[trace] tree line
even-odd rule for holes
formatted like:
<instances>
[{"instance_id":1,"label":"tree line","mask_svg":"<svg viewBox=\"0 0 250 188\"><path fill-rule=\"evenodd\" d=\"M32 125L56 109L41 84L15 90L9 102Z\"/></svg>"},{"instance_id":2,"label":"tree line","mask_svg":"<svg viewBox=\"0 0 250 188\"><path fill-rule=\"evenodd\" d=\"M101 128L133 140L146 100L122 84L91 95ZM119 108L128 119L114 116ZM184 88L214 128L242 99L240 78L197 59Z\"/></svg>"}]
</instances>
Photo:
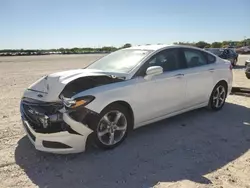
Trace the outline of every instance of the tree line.
<instances>
[{"instance_id":1,"label":"tree line","mask_svg":"<svg viewBox=\"0 0 250 188\"><path fill-rule=\"evenodd\" d=\"M230 47L239 48L241 47L250 45L250 38L247 39L239 41L228 41L216 42L208 43L204 41L194 42L176 42L173 44L188 45L195 46L201 48L225 48Z\"/></svg>"},{"instance_id":2,"label":"tree line","mask_svg":"<svg viewBox=\"0 0 250 188\"><path fill-rule=\"evenodd\" d=\"M105 46L101 48L89 48L91 47L80 48L74 47L76 48L69 48L49 49L6 49L0 50L0 56L4 56L25 55L38 55L59 54L77 54L104 53L109 53L115 51L119 49L131 47L132 45L129 43L127 43L122 46L117 48L118 47L109 46ZM204 41L194 42L175 42L174 44L186 45L195 46L201 48L218 48L233 47L238 48L244 46L250 45L250 38L247 39L239 41L226 41L218 42L208 43Z\"/></svg>"},{"instance_id":3,"label":"tree line","mask_svg":"<svg viewBox=\"0 0 250 188\"><path fill-rule=\"evenodd\" d=\"M111 46L105 46L101 48L89 48L91 47L80 48L74 47L76 48L68 48L50 49L6 49L0 50L0 56L6 56L25 55L40 55L59 54L82 54L101 53L109 53L115 51L119 49L131 47L132 45L128 43L120 47L119 48Z\"/></svg>"}]
</instances>

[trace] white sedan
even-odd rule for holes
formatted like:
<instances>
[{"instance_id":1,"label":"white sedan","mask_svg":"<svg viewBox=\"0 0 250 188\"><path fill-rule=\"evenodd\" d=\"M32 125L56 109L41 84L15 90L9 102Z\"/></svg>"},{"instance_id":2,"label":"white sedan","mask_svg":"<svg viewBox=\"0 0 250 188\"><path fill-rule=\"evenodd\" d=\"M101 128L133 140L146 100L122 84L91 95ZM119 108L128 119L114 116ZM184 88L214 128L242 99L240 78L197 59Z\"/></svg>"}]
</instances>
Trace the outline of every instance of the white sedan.
<instances>
[{"instance_id":1,"label":"white sedan","mask_svg":"<svg viewBox=\"0 0 250 188\"><path fill-rule=\"evenodd\" d=\"M23 125L30 140L38 150L56 153L71 153L84 152L88 140L96 146L105 149L111 149L122 143L130 131L145 125L179 114L198 108L205 107L215 111L220 110L223 106L227 96L230 92L232 87L232 68L230 63L206 51L195 47L175 45L148 45L127 48L119 50L105 56L82 69L70 70L51 74L41 78L25 90L20 106Z\"/></svg>"}]
</instances>

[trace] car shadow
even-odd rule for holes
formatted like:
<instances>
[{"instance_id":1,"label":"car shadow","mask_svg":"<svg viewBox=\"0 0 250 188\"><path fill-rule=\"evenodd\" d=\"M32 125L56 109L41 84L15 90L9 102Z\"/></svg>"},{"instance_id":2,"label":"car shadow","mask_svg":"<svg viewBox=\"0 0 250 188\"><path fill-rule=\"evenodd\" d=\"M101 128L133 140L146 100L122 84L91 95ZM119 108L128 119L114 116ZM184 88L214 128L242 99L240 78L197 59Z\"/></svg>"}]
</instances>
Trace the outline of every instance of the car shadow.
<instances>
[{"instance_id":1,"label":"car shadow","mask_svg":"<svg viewBox=\"0 0 250 188\"><path fill-rule=\"evenodd\" d=\"M215 112L211 112L205 109L196 110L143 127L132 132L123 144L113 150L103 151L92 148L81 154L61 155L50 154L41 152L35 150L26 137L22 138L19 142L15 152L15 158L16 162L24 171L32 181L32 182L40 187L79 187L94 188L105 187L109 188L146 187L154 186L158 182L167 182L187 179L193 181L205 184L212 183L204 175L220 168L244 154L250 147L250 141L249 137L250 133L250 110L246 107L230 103L226 103L222 111Z\"/></svg>"},{"instance_id":2,"label":"car shadow","mask_svg":"<svg viewBox=\"0 0 250 188\"><path fill-rule=\"evenodd\" d=\"M230 95L237 95L241 96L250 97L250 88L242 87L232 87L232 89Z\"/></svg>"},{"instance_id":3,"label":"car shadow","mask_svg":"<svg viewBox=\"0 0 250 188\"><path fill-rule=\"evenodd\" d=\"M237 65L232 68L234 69L245 69L245 65Z\"/></svg>"}]
</instances>

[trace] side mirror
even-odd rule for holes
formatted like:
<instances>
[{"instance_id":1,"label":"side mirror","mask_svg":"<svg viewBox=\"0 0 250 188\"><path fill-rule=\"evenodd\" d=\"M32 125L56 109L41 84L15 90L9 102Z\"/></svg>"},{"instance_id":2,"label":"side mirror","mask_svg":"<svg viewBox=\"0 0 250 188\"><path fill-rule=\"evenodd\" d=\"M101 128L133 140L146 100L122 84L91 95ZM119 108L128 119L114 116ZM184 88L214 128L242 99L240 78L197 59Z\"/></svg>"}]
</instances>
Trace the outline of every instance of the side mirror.
<instances>
[{"instance_id":1,"label":"side mirror","mask_svg":"<svg viewBox=\"0 0 250 188\"><path fill-rule=\"evenodd\" d=\"M162 74L163 72L163 68L160 66L150 66L152 67L148 67L146 71L146 74L145 79L151 79L153 76Z\"/></svg>"}]
</instances>

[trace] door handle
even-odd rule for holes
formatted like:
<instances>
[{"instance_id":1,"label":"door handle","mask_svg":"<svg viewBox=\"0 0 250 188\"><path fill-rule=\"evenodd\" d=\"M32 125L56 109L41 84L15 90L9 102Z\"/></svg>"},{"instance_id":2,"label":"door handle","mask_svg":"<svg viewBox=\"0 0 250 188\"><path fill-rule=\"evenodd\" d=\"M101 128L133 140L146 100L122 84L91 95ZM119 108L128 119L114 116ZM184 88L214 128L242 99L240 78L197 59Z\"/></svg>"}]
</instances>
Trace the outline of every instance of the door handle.
<instances>
[{"instance_id":1,"label":"door handle","mask_svg":"<svg viewBox=\"0 0 250 188\"><path fill-rule=\"evenodd\" d=\"M208 70L211 72L215 72L213 71L216 69L212 68Z\"/></svg>"},{"instance_id":2,"label":"door handle","mask_svg":"<svg viewBox=\"0 0 250 188\"><path fill-rule=\"evenodd\" d=\"M176 74L175 77L180 78L184 76L184 74Z\"/></svg>"}]
</instances>

